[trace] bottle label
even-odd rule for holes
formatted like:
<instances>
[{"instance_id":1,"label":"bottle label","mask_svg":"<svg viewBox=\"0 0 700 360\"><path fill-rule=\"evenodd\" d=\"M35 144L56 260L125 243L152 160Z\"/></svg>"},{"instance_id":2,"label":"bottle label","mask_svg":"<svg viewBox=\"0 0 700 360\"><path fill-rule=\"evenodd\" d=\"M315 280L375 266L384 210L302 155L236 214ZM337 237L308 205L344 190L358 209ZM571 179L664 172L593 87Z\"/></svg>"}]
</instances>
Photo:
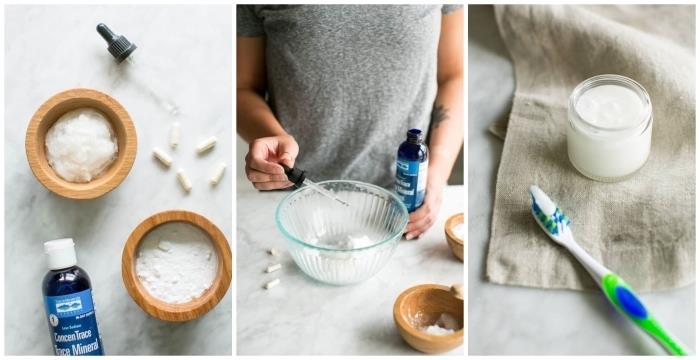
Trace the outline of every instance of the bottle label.
<instances>
[{"instance_id":1,"label":"bottle label","mask_svg":"<svg viewBox=\"0 0 700 360\"><path fill-rule=\"evenodd\" d=\"M46 309L55 355L104 355L101 339L98 331L91 290L90 289L68 295L54 296L45 296Z\"/></svg>"},{"instance_id":2,"label":"bottle label","mask_svg":"<svg viewBox=\"0 0 700 360\"><path fill-rule=\"evenodd\" d=\"M422 205L424 199L427 180L428 161L418 162L420 161L407 161L399 159L397 160L396 183L396 192L403 201L409 212L413 211Z\"/></svg>"}]
</instances>

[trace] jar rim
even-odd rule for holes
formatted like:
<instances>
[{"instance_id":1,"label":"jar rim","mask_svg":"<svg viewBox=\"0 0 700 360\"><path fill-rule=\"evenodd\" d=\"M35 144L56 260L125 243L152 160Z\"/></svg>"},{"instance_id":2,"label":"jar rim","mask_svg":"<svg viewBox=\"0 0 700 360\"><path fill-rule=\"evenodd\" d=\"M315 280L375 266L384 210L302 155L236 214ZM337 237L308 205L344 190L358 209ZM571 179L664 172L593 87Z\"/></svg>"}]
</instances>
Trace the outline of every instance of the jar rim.
<instances>
[{"instance_id":1,"label":"jar rim","mask_svg":"<svg viewBox=\"0 0 700 360\"><path fill-rule=\"evenodd\" d=\"M647 124L650 123L652 116L652 106L649 94L643 86L634 80L625 76L614 74L602 74L588 78L577 85L572 92L569 98L569 113L574 116L569 116L570 124L579 130L581 127L574 123L574 120L580 124L596 132L605 134L623 132L640 128L645 129ZM584 118L578 111L576 105L580 97L587 91L591 89L603 85L617 85L625 87L633 91L640 99L644 107L640 117L639 121L633 124L615 127L606 127L594 124Z\"/></svg>"}]
</instances>

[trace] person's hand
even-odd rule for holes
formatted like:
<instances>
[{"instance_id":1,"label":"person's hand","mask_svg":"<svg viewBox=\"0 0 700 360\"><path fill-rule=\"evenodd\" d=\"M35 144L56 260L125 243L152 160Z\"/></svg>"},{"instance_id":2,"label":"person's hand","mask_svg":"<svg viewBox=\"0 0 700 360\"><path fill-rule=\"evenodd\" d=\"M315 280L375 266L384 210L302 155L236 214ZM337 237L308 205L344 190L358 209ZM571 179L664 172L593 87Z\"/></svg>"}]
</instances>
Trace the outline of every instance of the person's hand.
<instances>
[{"instance_id":1,"label":"person's hand","mask_svg":"<svg viewBox=\"0 0 700 360\"><path fill-rule=\"evenodd\" d=\"M246 163L245 169L247 177L253 184L256 189L263 190L283 189L294 185L288 179L280 163L292 168L299 151L298 145L292 136L288 135L257 138L250 143L248 152L245 159Z\"/></svg>"},{"instance_id":2,"label":"person's hand","mask_svg":"<svg viewBox=\"0 0 700 360\"><path fill-rule=\"evenodd\" d=\"M432 185L428 182L424 200L421 206L409 215L409 221L405 233L405 237L407 240L416 239L428 230L433 225L437 218L442 201L443 188L439 185Z\"/></svg>"}]
</instances>

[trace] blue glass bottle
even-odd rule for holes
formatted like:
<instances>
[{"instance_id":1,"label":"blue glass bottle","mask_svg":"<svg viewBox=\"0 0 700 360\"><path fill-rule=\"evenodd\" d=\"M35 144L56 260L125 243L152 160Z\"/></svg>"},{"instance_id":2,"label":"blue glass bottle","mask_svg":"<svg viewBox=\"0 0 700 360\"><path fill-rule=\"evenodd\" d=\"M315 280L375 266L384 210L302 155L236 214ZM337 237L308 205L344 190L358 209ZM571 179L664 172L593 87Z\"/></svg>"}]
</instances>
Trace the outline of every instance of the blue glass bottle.
<instances>
[{"instance_id":1,"label":"blue glass bottle","mask_svg":"<svg viewBox=\"0 0 700 360\"><path fill-rule=\"evenodd\" d=\"M43 294L49 328L55 355L104 355L103 347L96 320L90 280L88 274L81 268L76 265L77 261L73 240L69 238L49 241L43 244L47 255L49 270L43 280Z\"/></svg>"},{"instance_id":2,"label":"blue glass bottle","mask_svg":"<svg viewBox=\"0 0 700 360\"><path fill-rule=\"evenodd\" d=\"M422 205L424 198L427 181L428 167L428 149L423 140L423 132L419 129L412 129L407 132L407 139L399 146L397 156L396 187L396 191L410 213Z\"/></svg>"}]
</instances>

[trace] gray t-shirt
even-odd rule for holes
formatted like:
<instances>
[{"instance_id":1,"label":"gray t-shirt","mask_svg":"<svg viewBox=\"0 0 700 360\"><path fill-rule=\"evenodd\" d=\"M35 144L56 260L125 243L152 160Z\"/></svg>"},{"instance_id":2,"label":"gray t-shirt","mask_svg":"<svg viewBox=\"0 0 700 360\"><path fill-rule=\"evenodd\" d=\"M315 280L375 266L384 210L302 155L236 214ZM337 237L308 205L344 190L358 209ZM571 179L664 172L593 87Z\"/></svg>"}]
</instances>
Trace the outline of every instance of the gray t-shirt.
<instances>
[{"instance_id":1,"label":"gray t-shirt","mask_svg":"<svg viewBox=\"0 0 700 360\"><path fill-rule=\"evenodd\" d=\"M237 5L237 32L239 36L253 37L266 36L266 61L268 102L284 129L297 139L300 150L295 166L306 170L311 180L347 179L364 181L387 187L393 184L397 148L405 139L406 131L412 128L422 129L427 136L432 109L437 90L437 51L441 25L441 16L460 7L454 5Z\"/></svg>"}]
</instances>

